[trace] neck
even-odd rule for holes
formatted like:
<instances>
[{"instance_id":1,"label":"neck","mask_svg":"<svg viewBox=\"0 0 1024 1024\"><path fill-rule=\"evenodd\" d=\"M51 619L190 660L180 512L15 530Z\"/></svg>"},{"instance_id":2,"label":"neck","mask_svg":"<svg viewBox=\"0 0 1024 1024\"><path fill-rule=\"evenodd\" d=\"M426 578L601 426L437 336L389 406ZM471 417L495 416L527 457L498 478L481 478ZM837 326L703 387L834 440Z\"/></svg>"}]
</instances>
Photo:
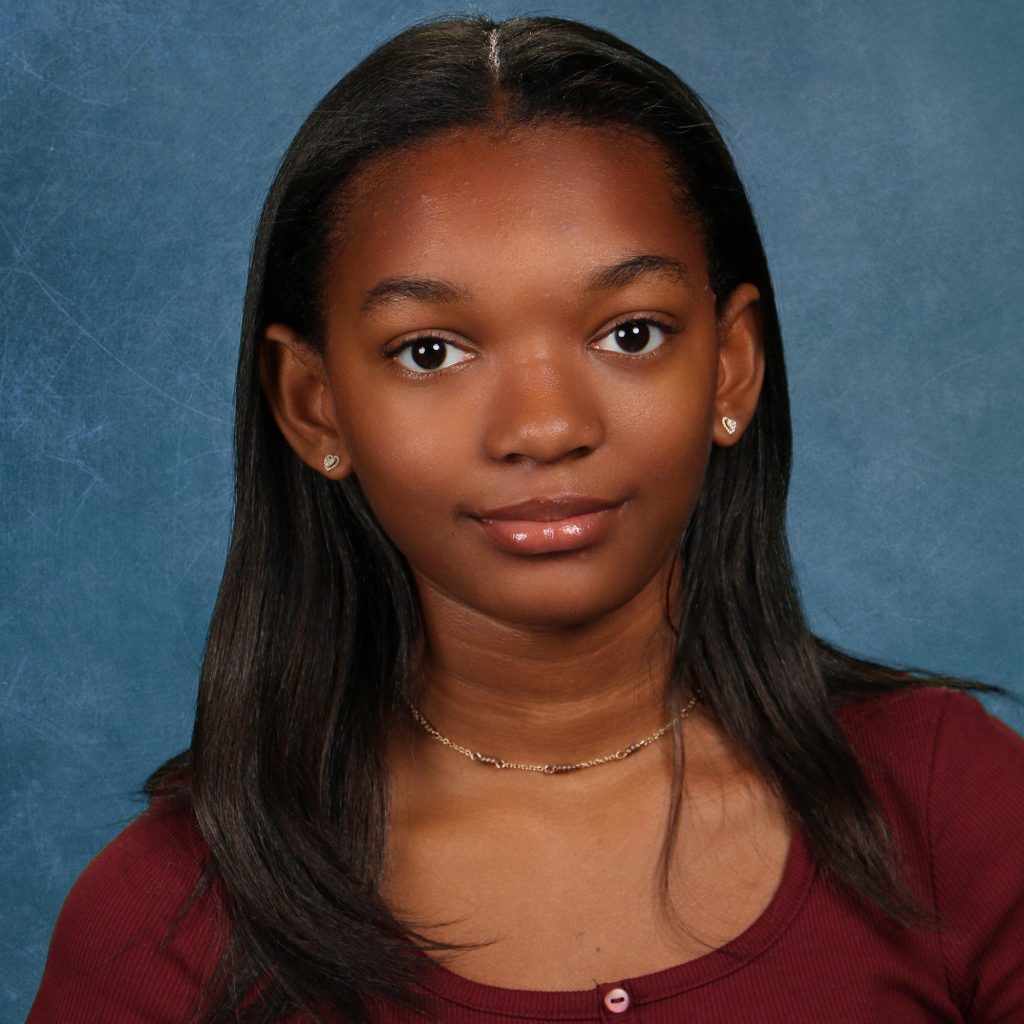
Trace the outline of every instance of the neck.
<instances>
[{"instance_id":1,"label":"neck","mask_svg":"<svg viewBox=\"0 0 1024 1024\"><path fill-rule=\"evenodd\" d=\"M593 622L557 628L538 628L499 622L459 605L429 587L420 588L424 619L422 684L416 702L420 711L441 733L460 746L508 761L533 764L574 763L609 754L649 735L666 725L665 690L676 640L664 620L663 581L654 579L632 602ZM424 731L418 757L427 757L452 772L459 760L476 772L484 769L431 740Z\"/></svg>"}]
</instances>

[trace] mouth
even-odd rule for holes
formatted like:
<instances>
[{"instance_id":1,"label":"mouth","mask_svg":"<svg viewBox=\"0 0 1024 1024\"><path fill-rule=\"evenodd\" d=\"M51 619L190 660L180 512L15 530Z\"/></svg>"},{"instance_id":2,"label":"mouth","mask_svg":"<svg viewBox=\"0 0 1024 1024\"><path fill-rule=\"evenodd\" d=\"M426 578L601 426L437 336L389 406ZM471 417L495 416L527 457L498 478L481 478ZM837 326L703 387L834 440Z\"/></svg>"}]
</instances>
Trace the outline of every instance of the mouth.
<instances>
[{"instance_id":1,"label":"mouth","mask_svg":"<svg viewBox=\"0 0 1024 1024\"><path fill-rule=\"evenodd\" d=\"M605 538L613 528L625 501L565 494L533 498L472 515L490 541L501 550L523 555L536 555L575 551L592 545Z\"/></svg>"}]
</instances>

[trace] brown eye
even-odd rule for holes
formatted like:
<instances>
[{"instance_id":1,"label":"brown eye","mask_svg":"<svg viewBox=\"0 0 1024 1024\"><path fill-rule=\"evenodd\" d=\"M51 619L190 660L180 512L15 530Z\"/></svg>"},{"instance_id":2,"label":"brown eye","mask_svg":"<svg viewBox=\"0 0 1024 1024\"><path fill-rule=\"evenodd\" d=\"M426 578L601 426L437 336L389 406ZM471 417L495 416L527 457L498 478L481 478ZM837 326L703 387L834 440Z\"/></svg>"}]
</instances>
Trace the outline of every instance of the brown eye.
<instances>
[{"instance_id":1,"label":"brown eye","mask_svg":"<svg viewBox=\"0 0 1024 1024\"><path fill-rule=\"evenodd\" d=\"M451 366L468 359L471 355L443 338L437 337L423 337L405 343L391 354L404 368L415 373L425 374ZM458 355L464 358L451 358Z\"/></svg>"},{"instance_id":2,"label":"brown eye","mask_svg":"<svg viewBox=\"0 0 1024 1024\"><path fill-rule=\"evenodd\" d=\"M604 350L630 354L645 354L660 347L665 341L670 329L650 319L639 318L619 324L601 339L602 344L597 345Z\"/></svg>"}]
</instances>

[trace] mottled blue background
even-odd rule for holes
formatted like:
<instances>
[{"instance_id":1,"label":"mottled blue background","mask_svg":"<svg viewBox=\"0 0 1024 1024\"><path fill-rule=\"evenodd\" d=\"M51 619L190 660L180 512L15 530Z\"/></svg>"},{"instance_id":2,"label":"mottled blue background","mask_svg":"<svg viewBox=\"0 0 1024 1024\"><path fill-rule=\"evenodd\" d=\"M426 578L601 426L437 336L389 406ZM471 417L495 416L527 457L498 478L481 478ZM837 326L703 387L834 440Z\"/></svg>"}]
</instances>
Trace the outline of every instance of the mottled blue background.
<instances>
[{"instance_id":1,"label":"mottled blue background","mask_svg":"<svg viewBox=\"0 0 1024 1024\"><path fill-rule=\"evenodd\" d=\"M83 865L141 806L133 793L154 765L187 743L201 651L222 564L229 520L232 378L248 248L260 202L291 134L326 89L372 47L408 24L446 8L403 0L375 10L352 2L6 2L1 12L0 379L3 598L0 661L0 907L0 1020L20 1021L35 989L58 906ZM777 283L791 376L797 450L790 522L802 586L816 628L864 655L977 676L1023 689L1021 508L1024 495L1021 319L1024 7L1016 2L690 2L607 0L531 9L503 3L479 5L495 15L554 12L612 30L672 66L707 99L732 144L761 221ZM1020 730L1024 717L1011 703L989 705Z\"/></svg>"}]
</instances>

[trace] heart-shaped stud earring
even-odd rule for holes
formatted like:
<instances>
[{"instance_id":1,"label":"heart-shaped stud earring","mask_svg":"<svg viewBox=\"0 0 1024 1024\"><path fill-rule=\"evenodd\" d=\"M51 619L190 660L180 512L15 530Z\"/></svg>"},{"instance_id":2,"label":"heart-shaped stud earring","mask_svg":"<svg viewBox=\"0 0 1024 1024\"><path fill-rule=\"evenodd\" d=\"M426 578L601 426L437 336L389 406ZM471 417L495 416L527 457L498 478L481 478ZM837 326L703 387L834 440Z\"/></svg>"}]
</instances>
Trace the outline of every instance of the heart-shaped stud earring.
<instances>
[{"instance_id":1,"label":"heart-shaped stud earring","mask_svg":"<svg viewBox=\"0 0 1024 1024\"><path fill-rule=\"evenodd\" d=\"M731 435L735 433L738 425L737 421L727 416L723 416L721 421L727 433Z\"/></svg>"},{"instance_id":2,"label":"heart-shaped stud earring","mask_svg":"<svg viewBox=\"0 0 1024 1024\"><path fill-rule=\"evenodd\" d=\"M337 454L331 453L324 456L323 461L324 471L330 472L339 465L340 459Z\"/></svg>"}]
</instances>

